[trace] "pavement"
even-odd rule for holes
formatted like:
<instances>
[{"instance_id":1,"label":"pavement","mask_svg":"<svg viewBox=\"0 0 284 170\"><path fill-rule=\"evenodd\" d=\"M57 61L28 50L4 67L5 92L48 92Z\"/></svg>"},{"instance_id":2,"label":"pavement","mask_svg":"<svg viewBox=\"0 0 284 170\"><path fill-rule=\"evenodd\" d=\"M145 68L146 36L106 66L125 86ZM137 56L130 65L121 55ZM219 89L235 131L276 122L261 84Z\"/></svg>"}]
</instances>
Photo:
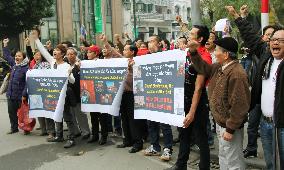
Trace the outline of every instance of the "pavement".
<instances>
[{"instance_id":1,"label":"pavement","mask_svg":"<svg viewBox=\"0 0 284 170\"><path fill-rule=\"evenodd\" d=\"M145 157L142 152L131 154L127 153L129 148L119 149L114 146L122 142L122 138L110 135L107 145L101 146L96 143L94 144L89 144L84 140L77 138L75 147L68 149L63 148L64 143L47 143L45 137L39 136L40 132L39 130L35 130L29 135L25 136L22 132L11 135L6 135L10 125L8 116L6 99L4 95L0 95L0 170L46 170L53 169L66 170L64 169L72 170L85 169L83 170L94 169L119 170L160 170L171 167L175 163L178 153L178 144L173 147L174 152L171 161L167 162L163 162L157 157ZM247 169L256 170L265 169L265 164L260 139L258 139L259 146L258 151L258 157L246 159L248 167ZM211 169L219 169L218 160L218 143L215 134L215 149L211 149L210 155L211 157ZM199 155L198 150L194 150L190 153L190 157L188 163L188 169L198 169ZM173 127L173 133L175 138L177 135L176 127ZM247 143L246 131L245 134L244 147ZM148 147L150 143L145 143L144 148Z\"/></svg>"}]
</instances>

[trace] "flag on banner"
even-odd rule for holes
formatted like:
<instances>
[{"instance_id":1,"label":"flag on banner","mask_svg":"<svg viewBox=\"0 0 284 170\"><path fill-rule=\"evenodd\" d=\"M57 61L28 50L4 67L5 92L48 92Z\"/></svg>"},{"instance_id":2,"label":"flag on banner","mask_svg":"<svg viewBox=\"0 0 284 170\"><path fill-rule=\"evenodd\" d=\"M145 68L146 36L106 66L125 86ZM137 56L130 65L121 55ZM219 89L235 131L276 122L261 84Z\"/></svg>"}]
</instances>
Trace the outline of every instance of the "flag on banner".
<instances>
[{"instance_id":1,"label":"flag on banner","mask_svg":"<svg viewBox=\"0 0 284 170\"><path fill-rule=\"evenodd\" d=\"M81 62L80 80L81 96L81 107L83 112L96 112L107 113L116 116L120 115L119 114L121 99L124 88L123 84L127 71L128 65L127 58L114 58L116 59L96 60L87 60Z\"/></svg>"}]
</instances>

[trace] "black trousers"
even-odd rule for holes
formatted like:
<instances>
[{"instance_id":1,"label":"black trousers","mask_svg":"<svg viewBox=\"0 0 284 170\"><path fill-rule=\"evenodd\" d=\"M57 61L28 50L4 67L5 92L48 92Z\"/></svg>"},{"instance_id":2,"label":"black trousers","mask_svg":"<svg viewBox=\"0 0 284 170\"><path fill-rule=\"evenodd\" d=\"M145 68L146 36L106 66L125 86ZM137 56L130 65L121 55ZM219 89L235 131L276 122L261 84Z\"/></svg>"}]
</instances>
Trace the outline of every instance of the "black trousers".
<instances>
[{"instance_id":1,"label":"black trousers","mask_svg":"<svg viewBox=\"0 0 284 170\"><path fill-rule=\"evenodd\" d=\"M11 127L11 131L17 131L18 129L18 121L17 112L21 105L21 101L19 100L8 99L8 110L10 122Z\"/></svg>"},{"instance_id":2,"label":"black trousers","mask_svg":"<svg viewBox=\"0 0 284 170\"><path fill-rule=\"evenodd\" d=\"M124 136L124 144L129 145L133 145L133 147L140 148L144 147L143 146L143 136L145 127L147 124L147 120L139 119L134 119L134 96L133 92L124 92L122 96L122 99L120 109L121 117L122 121L122 125Z\"/></svg>"},{"instance_id":3,"label":"black trousers","mask_svg":"<svg viewBox=\"0 0 284 170\"><path fill-rule=\"evenodd\" d=\"M202 170L209 170L210 168L210 153L208 141L207 127L207 123L209 114L208 108L203 101L200 100L199 106L198 107L196 111L194 121L190 124L188 128L183 128L181 129L180 138L180 144L178 157L177 161L177 165L182 167L187 165L187 162L189 158L190 150L190 144L194 143L197 144L200 150L200 158L199 169ZM189 103L185 101L186 105L185 113L189 113L189 107L191 104L191 102Z\"/></svg>"},{"instance_id":4,"label":"black trousers","mask_svg":"<svg viewBox=\"0 0 284 170\"><path fill-rule=\"evenodd\" d=\"M104 113L96 112L91 112L90 114L91 118L92 128L92 132L93 136L98 136L99 134L99 124L101 127L101 136L103 137L107 137L108 135L107 120L108 114Z\"/></svg>"}]
</instances>

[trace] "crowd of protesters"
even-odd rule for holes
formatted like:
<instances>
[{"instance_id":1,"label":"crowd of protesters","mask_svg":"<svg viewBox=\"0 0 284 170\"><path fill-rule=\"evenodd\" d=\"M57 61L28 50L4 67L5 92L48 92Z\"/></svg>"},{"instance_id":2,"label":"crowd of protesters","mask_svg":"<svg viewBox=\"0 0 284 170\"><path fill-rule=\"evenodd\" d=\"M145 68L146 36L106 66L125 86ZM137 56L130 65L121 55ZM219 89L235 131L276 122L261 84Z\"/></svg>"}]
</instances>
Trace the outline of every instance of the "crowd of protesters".
<instances>
[{"instance_id":1,"label":"crowd of protesters","mask_svg":"<svg viewBox=\"0 0 284 170\"><path fill-rule=\"evenodd\" d=\"M227 34L220 37L214 30L210 31L206 25L194 25L188 32L172 41L167 40L155 35L149 37L148 41L144 42L139 38L133 41L125 34L126 40L122 40L119 34L115 34L113 42L108 41L105 35L100 35L101 46L95 44L91 45L83 38L81 39L83 46L79 49L73 46L71 42L62 42L53 49L49 40L45 46L41 43L39 31L35 30L30 38L34 39L37 48L33 53L30 44L30 39L26 38L27 52L18 51L13 58L8 47L9 39L3 39L4 46L3 51L4 57L12 68L7 92L9 117L11 126L9 134L18 133L17 111L23 101L27 101L28 96L26 84L26 72L30 69L58 69L68 71L68 82L63 117L68 129L67 139L64 147L69 148L75 146L75 139L80 136L89 143L98 142L101 146L107 143L108 134L114 130L117 135L123 135L123 141L117 148L131 147L128 153L134 153L142 150L144 141L148 140L150 144L143 152L145 156L159 156L162 161L170 161L173 153L173 144L180 142L177 161L169 170L186 170L191 148L196 145L200 151L199 169L205 170L210 169L210 147L215 144L211 133L216 133L219 144L219 162L221 170L246 168L244 158L257 157L257 139L259 130L267 169L284 169L284 61L284 28L277 26L271 25L264 28L260 36L258 27L248 19L248 7L243 5L238 13L232 6L226 6L226 10L232 16L241 36L243 42L242 49L246 55L239 61L238 53L240 45L234 38ZM134 119L133 68L135 57L174 49L178 49L187 51L185 67L184 98L184 108L185 116L183 128L178 128L178 137L174 139L171 125L151 121ZM96 60L117 58L128 57L128 69L120 109L120 117L113 117L106 113L91 112L90 116L91 128L90 128L87 114L81 111L80 82L80 60ZM55 122L50 118L38 118L42 136L47 136L47 142L63 142L63 122ZM243 150L244 132L244 124L248 121L248 146ZM160 145L160 129L163 136L163 146ZM24 131L25 135L29 135L30 131ZM229 27L223 32L228 33Z\"/></svg>"}]
</instances>

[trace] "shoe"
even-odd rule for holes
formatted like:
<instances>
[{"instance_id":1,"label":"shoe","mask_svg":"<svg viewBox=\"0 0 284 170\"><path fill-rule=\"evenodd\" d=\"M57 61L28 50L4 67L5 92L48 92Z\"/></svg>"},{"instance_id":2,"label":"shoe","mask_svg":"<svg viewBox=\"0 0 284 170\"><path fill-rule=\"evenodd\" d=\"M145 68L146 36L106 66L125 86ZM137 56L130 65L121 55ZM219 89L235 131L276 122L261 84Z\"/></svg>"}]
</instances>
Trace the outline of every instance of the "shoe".
<instances>
[{"instance_id":1,"label":"shoe","mask_svg":"<svg viewBox=\"0 0 284 170\"><path fill-rule=\"evenodd\" d=\"M141 148L133 147L127 152L131 153L135 153L140 151L141 150L143 149Z\"/></svg>"},{"instance_id":2,"label":"shoe","mask_svg":"<svg viewBox=\"0 0 284 170\"><path fill-rule=\"evenodd\" d=\"M172 153L171 149L167 148L165 148L162 155L161 155L160 159L164 161L169 161L171 158Z\"/></svg>"},{"instance_id":3,"label":"shoe","mask_svg":"<svg viewBox=\"0 0 284 170\"><path fill-rule=\"evenodd\" d=\"M40 136L47 136L49 134L46 132L42 132L41 131Z\"/></svg>"},{"instance_id":4,"label":"shoe","mask_svg":"<svg viewBox=\"0 0 284 170\"><path fill-rule=\"evenodd\" d=\"M144 155L147 156L158 156L161 154L153 148L153 145L150 146L144 150Z\"/></svg>"},{"instance_id":5,"label":"shoe","mask_svg":"<svg viewBox=\"0 0 284 170\"><path fill-rule=\"evenodd\" d=\"M54 138L54 134L53 133L49 133L51 134L48 134L47 141L48 141L53 138Z\"/></svg>"},{"instance_id":6,"label":"shoe","mask_svg":"<svg viewBox=\"0 0 284 170\"><path fill-rule=\"evenodd\" d=\"M118 145L115 147L119 148L132 147L130 146L132 145L123 143Z\"/></svg>"},{"instance_id":7,"label":"shoe","mask_svg":"<svg viewBox=\"0 0 284 170\"><path fill-rule=\"evenodd\" d=\"M101 140L99 141L99 145L103 145L107 143L107 137L101 137Z\"/></svg>"},{"instance_id":8,"label":"shoe","mask_svg":"<svg viewBox=\"0 0 284 170\"><path fill-rule=\"evenodd\" d=\"M187 166L182 166L184 167L177 166L176 164L171 167L163 170L187 170Z\"/></svg>"},{"instance_id":9,"label":"shoe","mask_svg":"<svg viewBox=\"0 0 284 170\"><path fill-rule=\"evenodd\" d=\"M29 135L30 133L30 131L24 131L24 135Z\"/></svg>"},{"instance_id":10,"label":"shoe","mask_svg":"<svg viewBox=\"0 0 284 170\"><path fill-rule=\"evenodd\" d=\"M89 138L90 138L90 134L86 134L82 136L82 139L85 140Z\"/></svg>"},{"instance_id":11,"label":"shoe","mask_svg":"<svg viewBox=\"0 0 284 170\"><path fill-rule=\"evenodd\" d=\"M99 136L97 135L93 136L95 135L91 135L87 142L87 143L91 143L96 142L99 140Z\"/></svg>"},{"instance_id":12,"label":"shoe","mask_svg":"<svg viewBox=\"0 0 284 170\"><path fill-rule=\"evenodd\" d=\"M173 138L173 143L175 143L175 144L180 142L180 139L179 138L175 138L174 140Z\"/></svg>"},{"instance_id":13,"label":"shoe","mask_svg":"<svg viewBox=\"0 0 284 170\"><path fill-rule=\"evenodd\" d=\"M75 141L70 139L68 141L67 139L66 145L65 143L64 148L72 148L70 147L75 146Z\"/></svg>"},{"instance_id":14,"label":"shoe","mask_svg":"<svg viewBox=\"0 0 284 170\"><path fill-rule=\"evenodd\" d=\"M54 137L46 140L49 142L63 142L64 141L63 137Z\"/></svg>"},{"instance_id":15,"label":"shoe","mask_svg":"<svg viewBox=\"0 0 284 170\"><path fill-rule=\"evenodd\" d=\"M244 158L250 158L257 157L257 151L256 150L254 151L250 151L247 149L246 148L243 152L244 154Z\"/></svg>"},{"instance_id":16,"label":"shoe","mask_svg":"<svg viewBox=\"0 0 284 170\"><path fill-rule=\"evenodd\" d=\"M19 130L11 130L5 134L9 134L7 135L12 134L19 132Z\"/></svg>"}]
</instances>

